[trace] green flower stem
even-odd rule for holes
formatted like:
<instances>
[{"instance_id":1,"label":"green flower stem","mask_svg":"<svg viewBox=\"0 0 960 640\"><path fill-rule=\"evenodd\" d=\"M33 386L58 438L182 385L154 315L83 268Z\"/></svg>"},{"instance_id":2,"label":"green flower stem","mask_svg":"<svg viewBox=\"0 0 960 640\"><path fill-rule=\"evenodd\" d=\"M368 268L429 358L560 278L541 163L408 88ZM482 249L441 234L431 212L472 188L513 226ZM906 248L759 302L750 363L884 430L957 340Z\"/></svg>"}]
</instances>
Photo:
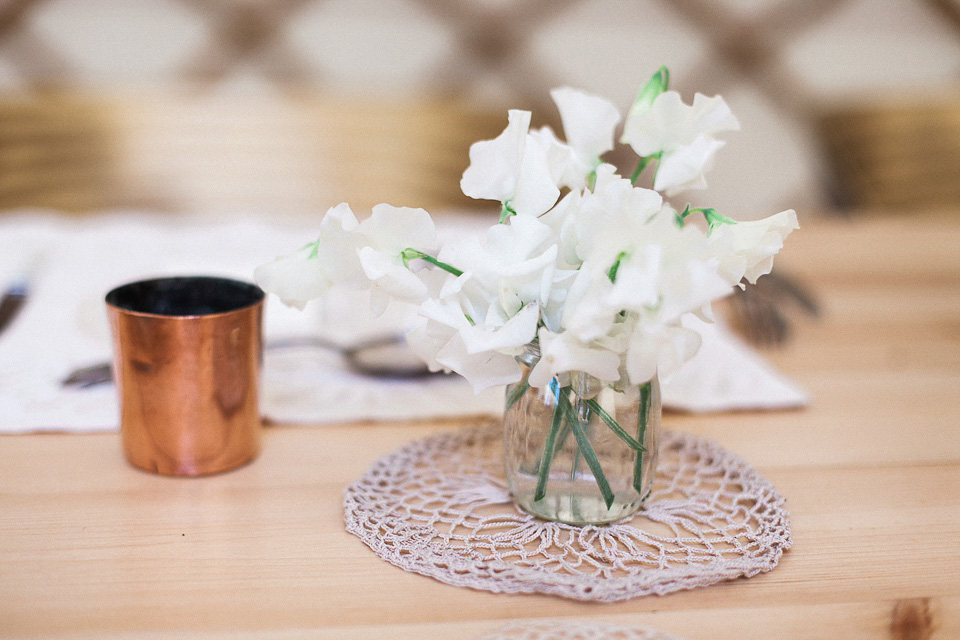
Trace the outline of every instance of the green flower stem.
<instances>
[{"instance_id":1,"label":"green flower stem","mask_svg":"<svg viewBox=\"0 0 960 640\"><path fill-rule=\"evenodd\" d=\"M655 156L646 156L640 158L638 164L631 177L631 183L635 184L641 174L646 167L653 158Z\"/></svg>"},{"instance_id":2,"label":"green flower stem","mask_svg":"<svg viewBox=\"0 0 960 640\"><path fill-rule=\"evenodd\" d=\"M558 455L560 451L562 451L571 432L569 420L564 420L561 426L560 432L558 436L554 450L554 455Z\"/></svg>"},{"instance_id":3,"label":"green flower stem","mask_svg":"<svg viewBox=\"0 0 960 640\"><path fill-rule=\"evenodd\" d=\"M571 479L575 478L581 456L594 476L607 508L611 506L615 498L595 451L592 446L586 428L590 424L591 414L595 414L625 443L637 452L633 484L639 493L643 474L642 456L646 449L643 444L649 415L651 387L650 383L640 386L640 414L638 420L638 438L634 438L594 399L584 401L578 398L573 405L568 395L572 392L572 387L560 387L555 378L548 387L556 399L550 427L546 436L537 469L537 483L533 501L542 500L545 496L553 460L563 448L570 433L574 434L577 443L571 467ZM526 377L508 394L507 407L512 407L530 388Z\"/></svg>"},{"instance_id":4,"label":"green flower stem","mask_svg":"<svg viewBox=\"0 0 960 640\"><path fill-rule=\"evenodd\" d=\"M637 440L642 444L645 439L645 435L648 423L651 401L651 383L647 382L639 387L640 398L639 399L639 407ZM643 454L646 450L644 447L642 451L637 451L637 454L634 465L634 475L633 484L636 491L642 496L643 464Z\"/></svg>"},{"instance_id":5,"label":"green flower stem","mask_svg":"<svg viewBox=\"0 0 960 640\"><path fill-rule=\"evenodd\" d=\"M587 407L578 398L575 409L568 401L566 406L566 410L568 421L572 426L573 423L584 424L589 424L590 418L589 408ZM573 451L573 457L571 463L570 476L570 480L574 481L579 470L579 466L581 455L579 447ZM582 411L583 415L579 415Z\"/></svg>"},{"instance_id":6,"label":"green flower stem","mask_svg":"<svg viewBox=\"0 0 960 640\"><path fill-rule=\"evenodd\" d=\"M417 259L421 259L428 263L433 265L457 277L463 274L463 271L446 263L440 261L425 252L411 248L406 248L400 253L405 266L410 260Z\"/></svg>"},{"instance_id":7,"label":"green flower stem","mask_svg":"<svg viewBox=\"0 0 960 640\"><path fill-rule=\"evenodd\" d=\"M641 174L646 167L652 160L656 159L658 162L657 168L654 173L654 183L656 176L656 172L659 168L659 162L664 152L661 151L648 156L641 157L635 170L631 177L631 183L635 184Z\"/></svg>"},{"instance_id":8,"label":"green flower stem","mask_svg":"<svg viewBox=\"0 0 960 640\"><path fill-rule=\"evenodd\" d=\"M676 214L676 220L679 227L683 227L686 218L693 213L702 213L708 225L708 234L721 225L731 225L736 223L736 221L722 215L713 208L691 208L688 203L683 212Z\"/></svg>"},{"instance_id":9,"label":"green flower stem","mask_svg":"<svg viewBox=\"0 0 960 640\"><path fill-rule=\"evenodd\" d=\"M586 433L579 419L575 419L570 424L578 445L578 449L592 472L608 509L612 506L615 496L606 478L599 461ZM560 396L559 403L565 405L564 411L572 413L572 409L566 396Z\"/></svg>"},{"instance_id":10,"label":"green flower stem","mask_svg":"<svg viewBox=\"0 0 960 640\"><path fill-rule=\"evenodd\" d=\"M523 377L521 381L513 388L507 398L506 406L506 410L508 410L514 406L519 400L530 388L527 375Z\"/></svg>"},{"instance_id":11,"label":"green flower stem","mask_svg":"<svg viewBox=\"0 0 960 640\"><path fill-rule=\"evenodd\" d=\"M564 413L560 406L560 394L567 394L567 389L558 389L556 392L556 403L553 413L552 422L545 441L538 471L538 479L534 497L535 502L543 499L545 495L547 482L550 468L554 455L554 447L557 436L564 418Z\"/></svg>"},{"instance_id":12,"label":"green flower stem","mask_svg":"<svg viewBox=\"0 0 960 640\"><path fill-rule=\"evenodd\" d=\"M668 90L669 84L669 69L665 66L661 66L656 73L654 73L644 86L639 90L634 100L634 104L645 108L649 108L658 96Z\"/></svg>"},{"instance_id":13,"label":"green flower stem","mask_svg":"<svg viewBox=\"0 0 960 640\"><path fill-rule=\"evenodd\" d=\"M499 220L500 224L503 224L508 218L517 214L516 210L511 207L509 201L502 203L502 207Z\"/></svg>"},{"instance_id":14,"label":"green flower stem","mask_svg":"<svg viewBox=\"0 0 960 640\"><path fill-rule=\"evenodd\" d=\"M607 273L608 278L612 283L616 281L616 277L621 264L624 258L625 258L629 255L625 252L620 252L617 256L614 263L610 268Z\"/></svg>"},{"instance_id":15,"label":"green flower stem","mask_svg":"<svg viewBox=\"0 0 960 640\"><path fill-rule=\"evenodd\" d=\"M590 407L613 432L630 447L638 452L642 452L646 450L642 443L628 434L624 428L607 412L603 409L595 399L586 401L587 406Z\"/></svg>"}]
</instances>

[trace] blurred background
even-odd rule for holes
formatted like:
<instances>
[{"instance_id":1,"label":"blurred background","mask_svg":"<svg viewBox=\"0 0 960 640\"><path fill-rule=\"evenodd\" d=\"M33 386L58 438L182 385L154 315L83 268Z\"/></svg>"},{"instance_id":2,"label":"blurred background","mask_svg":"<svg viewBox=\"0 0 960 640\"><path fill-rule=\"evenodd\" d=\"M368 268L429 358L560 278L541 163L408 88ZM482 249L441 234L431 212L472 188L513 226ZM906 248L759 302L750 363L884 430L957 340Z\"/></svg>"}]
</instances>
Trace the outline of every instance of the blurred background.
<instances>
[{"instance_id":1,"label":"blurred background","mask_svg":"<svg viewBox=\"0 0 960 640\"><path fill-rule=\"evenodd\" d=\"M293 218L311 216L345 199L361 209L381 201L433 209L471 206L458 187L471 141L493 137L505 126L507 106L533 109L535 124L558 124L548 89L567 84L612 98L625 112L636 90L663 63L672 70L672 86L690 100L694 91L725 96L744 129L729 137L706 191L688 194L690 202L739 218L759 217L791 206L801 211L906 210L951 206L960 201L960 0L245 0L0 0L0 210L41 207L80 213L122 208L227 216L243 213ZM623 153L611 157L633 168Z\"/></svg>"}]
</instances>

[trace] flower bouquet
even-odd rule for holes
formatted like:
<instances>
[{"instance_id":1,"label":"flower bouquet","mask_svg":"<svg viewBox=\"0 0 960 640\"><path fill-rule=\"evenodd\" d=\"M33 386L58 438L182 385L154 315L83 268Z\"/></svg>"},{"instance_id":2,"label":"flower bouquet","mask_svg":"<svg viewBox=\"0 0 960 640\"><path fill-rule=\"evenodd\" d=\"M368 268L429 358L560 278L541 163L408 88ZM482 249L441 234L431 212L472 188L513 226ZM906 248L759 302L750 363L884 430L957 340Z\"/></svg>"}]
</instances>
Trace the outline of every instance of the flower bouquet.
<instances>
[{"instance_id":1,"label":"flower bouquet","mask_svg":"<svg viewBox=\"0 0 960 640\"><path fill-rule=\"evenodd\" d=\"M513 497L522 508L544 518L574 523L614 521L638 510L652 485L660 417L658 378L692 356L701 344L699 335L680 326L685 313L712 320L711 303L769 272L786 236L798 225L792 209L758 221L736 222L709 207L674 207L663 198L706 186L704 176L724 142L717 135L740 127L723 99L697 94L690 105L668 88L669 72L663 67L637 92L619 136L640 158L628 178L600 158L613 148L621 114L609 100L569 88L551 91L563 124L565 141L548 128L531 129L529 111L509 110L507 128L495 139L474 143L460 185L467 196L499 202L499 220L481 237L463 237L439 247L434 221L424 209L377 205L361 223L346 203L331 208L320 222L318 239L255 270L256 282L288 304L301 307L333 286L370 289L373 313L382 313L392 298L418 305L419 324L406 335L410 346L433 370L454 371L479 389L507 384L504 424L505 468ZM652 172L652 189L636 185L641 176Z\"/></svg>"}]
</instances>

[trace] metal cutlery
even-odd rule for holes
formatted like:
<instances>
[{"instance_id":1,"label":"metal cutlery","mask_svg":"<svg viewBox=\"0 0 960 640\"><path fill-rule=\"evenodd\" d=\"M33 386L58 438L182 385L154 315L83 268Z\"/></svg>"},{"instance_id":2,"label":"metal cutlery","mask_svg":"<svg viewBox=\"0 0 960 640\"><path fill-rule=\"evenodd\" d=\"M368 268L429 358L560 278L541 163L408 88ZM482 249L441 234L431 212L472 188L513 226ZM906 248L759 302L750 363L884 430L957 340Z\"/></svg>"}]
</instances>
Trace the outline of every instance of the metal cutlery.
<instances>
[{"instance_id":1,"label":"metal cutlery","mask_svg":"<svg viewBox=\"0 0 960 640\"><path fill-rule=\"evenodd\" d=\"M820 305L810 290L794 278L779 272L772 272L758 279L756 285L748 285L745 290L737 290L732 298L733 322L748 341L759 346L778 346L784 344L792 334L793 327L787 312L788 306L795 306L808 316L817 317L821 312Z\"/></svg>"},{"instance_id":2,"label":"metal cutlery","mask_svg":"<svg viewBox=\"0 0 960 640\"><path fill-rule=\"evenodd\" d=\"M0 299L0 335L11 325L13 321L26 303L28 298L28 288L26 278L16 278L8 287Z\"/></svg>"},{"instance_id":3,"label":"metal cutlery","mask_svg":"<svg viewBox=\"0 0 960 640\"><path fill-rule=\"evenodd\" d=\"M356 373L374 378L410 379L434 375L410 350L402 334L392 334L376 337L348 346L320 337L299 337L269 341L265 348L272 350L295 348L318 348L335 352L341 355L349 368ZM113 380L111 363L103 362L74 370L60 382L64 386L82 388L86 388L109 382Z\"/></svg>"}]
</instances>

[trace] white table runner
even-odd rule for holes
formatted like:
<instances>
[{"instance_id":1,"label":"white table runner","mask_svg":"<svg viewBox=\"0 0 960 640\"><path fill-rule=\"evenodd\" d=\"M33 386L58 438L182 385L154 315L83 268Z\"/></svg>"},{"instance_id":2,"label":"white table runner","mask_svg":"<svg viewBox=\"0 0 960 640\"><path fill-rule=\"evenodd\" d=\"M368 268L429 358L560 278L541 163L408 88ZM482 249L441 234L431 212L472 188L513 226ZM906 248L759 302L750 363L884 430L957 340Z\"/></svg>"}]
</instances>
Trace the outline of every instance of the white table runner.
<instances>
[{"instance_id":1,"label":"white table runner","mask_svg":"<svg viewBox=\"0 0 960 640\"><path fill-rule=\"evenodd\" d=\"M25 276L31 289L28 303L0 338L0 434L39 431L109 431L117 428L116 390L109 384L87 389L63 388L59 382L75 368L110 359L111 345L103 298L117 284L150 277L201 274L251 280L254 267L282 253L290 252L310 240L316 229L245 220L227 223L208 223L140 213L116 213L75 220L37 212L0 216L0 294L12 282ZM314 349L266 351L261 405L265 417L274 421L316 423L374 419L401 419L500 413L503 393L496 388L475 396L469 385L453 375L406 381L374 379L349 372L337 355ZM791 407L807 403L807 395L721 326L703 325L704 346L697 358L663 384L664 406L693 411ZM344 344L404 329L415 311L397 308L372 321L359 294L337 293L326 305L312 303L302 312L282 306L274 296L267 299L265 327L267 338L320 335ZM440 218L440 235L450 235L486 226L477 217L448 216Z\"/></svg>"}]
</instances>

